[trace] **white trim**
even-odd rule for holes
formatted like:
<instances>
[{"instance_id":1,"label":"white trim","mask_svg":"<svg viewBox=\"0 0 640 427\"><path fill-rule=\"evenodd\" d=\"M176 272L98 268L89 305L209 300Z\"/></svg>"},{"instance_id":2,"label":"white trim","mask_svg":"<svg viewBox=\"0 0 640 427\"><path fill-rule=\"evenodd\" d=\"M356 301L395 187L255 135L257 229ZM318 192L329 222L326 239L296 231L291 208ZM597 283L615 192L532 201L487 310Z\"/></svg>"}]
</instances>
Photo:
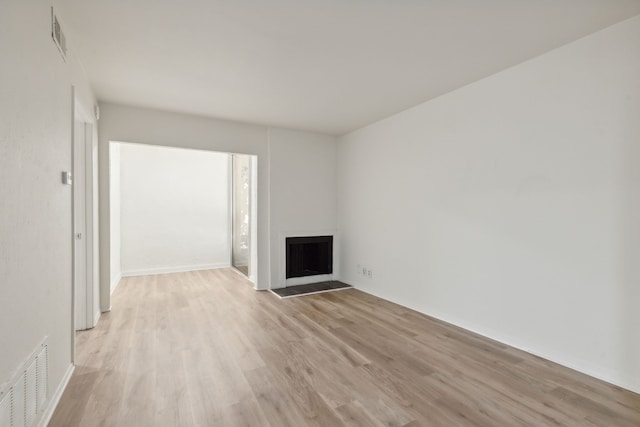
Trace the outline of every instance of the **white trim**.
<instances>
[{"instance_id":1,"label":"white trim","mask_svg":"<svg viewBox=\"0 0 640 427\"><path fill-rule=\"evenodd\" d=\"M508 339L505 339L497 334L474 328L468 327L462 322L450 319L449 317L440 313L436 314L422 310L411 304L405 304L394 299L385 297L370 290L361 288L359 283L340 279L343 283L347 283L351 285L355 288L363 292L394 303L441 321L498 342L541 358L600 380L625 389L635 393L640 394L640 388L624 381L621 379L616 379L579 367L572 363L558 360L558 359L537 351L531 350L523 346L510 343Z\"/></svg>"},{"instance_id":2,"label":"white trim","mask_svg":"<svg viewBox=\"0 0 640 427\"><path fill-rule=\"evenodd\" d=\"M328 289L319 291L309 292L301 294L298 294L286 296L281 296L277 294L274 290L270 289L269 288L269 292L273 293L275 295L280 299L286 299L311 295L324 293L344 290L349 289L354 289L353 287L349 285L344 287L332 289Z\"/></svg>"},{"instance_id":3,"label":"white trim","mask_svg":"<svg viewBox=\"0 0 640 427\"><path fill-rule=\"evenodd\" d=\"M97 194L94 190L97 183L97 142L94 138L93 123L84 120L84 135L83 140L85 156L85 241L86 257L85 261L86 265L86 318L88 328L95 326L94 320L96 316L94 304L95 294L98 284L95 280L98 266L97 242L98 236L97 206Z\"/></svg>"},{"instance_id":4,"label":"white trim","mask_svg":"<svg viewBox=\"0 0 640 427\"><path fill-rule=\"evenodd\" d=\"M340 258L339 247L339 234L337 230L315 230L313 231L280 231L278 241L278 253L274 255L279 259L278 265L279 267L277 284L271 283L269 289L273 289L328 280L336 280L337 274L339 270L339 262ZM323 275L307 276L303 278L298 278L286 279L286 238L291 237L312 237L315 236L333 236L333 242L332 254L333 260L333 273L330 275ZM294 279L304 279L299 281ZM322 277L329 277L323 279Z\"/></svg>"},{"instance_id":5,"label":"white trim","mask_svg":"<svg viewBox=\"0 0 640 427\"><path fill-rule=\"evenodd\" d=\"M249 280L254 283L254 286L257 290L258 266L258 184L258 157L254 155L250 159L251 182L250 187L250 234L251 238L250 247L249 270Z\"/></svg>"},{"instance_id":6,"label":"white trim","mask_svg":"<svg viewBox=\"0 0 640 427\"><path fill-rule=\"evenodd\" d=\"M110 295L114 295L113 294L115 290L118 286L122 278L123 277L121 273L118 273L113 279L110 285Z\"/></svg>"},{"instance_id":7,"label":"white trim","mask_svg":"<svg viewBox=\"0 0 640 427\"><path fill-rule=\"evenodd\" d=\"M72 164L75 182L84 182L84 229L76 230L75 218L76 200L75 188L72 192L72 247L73 289L72 306L73 312L72 321L73 325L72 346L75 353L75 331L88 329L93 327L92 322L95 315L94 304L95 292L99 287L99 282L95 279L98 272L98 216L98 195L97 191L98 175L97 139L94 135L95 120L76 95L76 88L72 85ZM84 244L85 260L85 275L83 283L75 283L76 243L75 233L81 232ZM77 161L84 165L84 176L77 175L76 166ZM84 287L84 301L76 300L76 291L82 291L77 287ZM85 313L76 319L76 308ZM76 158L80 147L83 155L82 157ZM76 207L82 210L82 205ZM77 326L76 321L82 323ZM76 129L76 123L80 126Z\"/></svg>"},{"instance_id":8,"label":"white trim","mask_svg":"<svg viewBox=\"0 0 640 427\"><path fill-rule=\"evenodd\" d=\"M230 153L227 153L227 192L228 190L227 199L227 229L228 234L227 237L228 261L229 265L233 265L233 157L234 155Z\"/></svg>"},{"instance_id":9,"label":"white trim","mask_svg":"<svg viewBox=\"0 0 640 427\"><path fill-rule=\"evenodd\" d=\"M194 271L214 269L224 268L228 268L230 267L229 263L224 262L222 263L217 263L197 265L176 266L170 267L162 267L147 269L124 271L121 273L121 277L131 277L149 275L174 273Z\"/></svg>"},{"instance_id":10,"label":"white trim","mask_svg":"<svg viewBox=\"0 0 640 427\"><path fill-rule=\"evenodd\" d=\"M70 364L53 396L48 400L47 406L42 415L38 423L38 427L46 427L50 421L55 410L58 405L61 398L71 378L75 368L74 364Z\"/></svg>"}]
</instances>

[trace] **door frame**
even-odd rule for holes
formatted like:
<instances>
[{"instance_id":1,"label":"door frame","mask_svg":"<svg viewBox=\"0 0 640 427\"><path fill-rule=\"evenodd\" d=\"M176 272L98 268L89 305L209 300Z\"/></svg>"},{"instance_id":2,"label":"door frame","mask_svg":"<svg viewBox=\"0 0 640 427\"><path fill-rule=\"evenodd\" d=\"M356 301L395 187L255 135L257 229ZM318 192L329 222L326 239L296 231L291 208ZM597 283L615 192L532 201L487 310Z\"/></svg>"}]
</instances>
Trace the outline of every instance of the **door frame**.
<instances>
[{"instance_id":1,"label":"door frame","mask_svg":"<svg viewBox=\"0 0 640 427\"><path fill-rule=\"evenodd\" d=\"M85 225L84 230L76 230L75 222L76 218L75 211L76 207L79 202L76 198L75 187L72 186L72 302L72 325L73 337L77 330L93 328L99 319L100 311L96 309L95 301L98 276L98 210L98 164L97 139L95 129L95 121L82 105L75 94L75 88L73 88L72 106L71 157L71 165L73 182L83 181L85 185L84 200ZM86 282L84 286L77 281L75 270L77 261L76 244L76 232L81 232L85 243L85 261ZM78 141L82 141L84 148L83 152L84 176L76 174L76 150ZM78 304L84 305L84 319L76 319L76 309ZM78 286L84 287L84 301L78 301L76 297ZM82 137L80 139L76 133L76 122L81 124ZM72 341L75 350L75 343Z\"/></svg>"}]
</instances>

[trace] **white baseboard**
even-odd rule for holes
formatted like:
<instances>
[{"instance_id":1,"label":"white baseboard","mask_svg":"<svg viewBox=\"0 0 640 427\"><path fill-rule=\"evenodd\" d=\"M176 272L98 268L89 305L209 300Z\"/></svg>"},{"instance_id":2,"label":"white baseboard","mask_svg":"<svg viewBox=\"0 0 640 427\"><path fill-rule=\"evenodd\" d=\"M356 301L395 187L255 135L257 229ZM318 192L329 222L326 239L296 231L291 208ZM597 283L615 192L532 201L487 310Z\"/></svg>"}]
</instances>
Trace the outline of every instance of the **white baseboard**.
<instances>
[{"instance_id":1,"label":"white baseboard","mask_svg":"<svg viewBox=\"0 0 640 427\"><path fill-rule=\"evenodd\" d=\"M135 270L123 271L121 275L123 277L130 277L150 275L175 273L184 272L204 270L223 268L228 268L231 266L226 262L224 263L219 263L196 265L161 267L156 268Z\"/></svg>"},{"instance_id":2,"label":"white baseboard","mask_svg":"<svg viewBox=\"0 0 640 427\"><path fill-rule=\"evenodd\" d=\"M54 394L50 398L46 408L43 413L38 423L38 427L46 427L49 423L55 410L58 405L61 398L71 378L75 368L74 364L70 364Z\"/></svg>"},{"instance_id":3,"label":"white baseboard","mask_svg":"<svg viewBox=\"0 0 640 427\"><path fill-rule=\"evenodd\" d=\"M403 302L371 291L363 287L362 284L355 281L339 279L341 282L349 284L354 288L363 292L394 303L449 324L520 350L573 370L584 374L635 393L640 394L640 387L631 384L619 378L612 378L606 375L582 368L577 366L573 363L561 360L538 351L532 350L523 346L511 343L509 339L506 339L495 332L482 330L475 327L471 327L462 322L440 313L435 314L422 309L413 304L407 304Z\"/></svg>"},{"instance_id":4,"label":"white baseboard","mask_svg":"<svg viewBox=\"0 0 640 427\"><path fill-rule=\"evenodd\" d=\"M110 287L110 292L112 296L115 290L118 286L122 278L122 274L118 274L114 279L113 277Z\"/></svg>"}]
</instances>

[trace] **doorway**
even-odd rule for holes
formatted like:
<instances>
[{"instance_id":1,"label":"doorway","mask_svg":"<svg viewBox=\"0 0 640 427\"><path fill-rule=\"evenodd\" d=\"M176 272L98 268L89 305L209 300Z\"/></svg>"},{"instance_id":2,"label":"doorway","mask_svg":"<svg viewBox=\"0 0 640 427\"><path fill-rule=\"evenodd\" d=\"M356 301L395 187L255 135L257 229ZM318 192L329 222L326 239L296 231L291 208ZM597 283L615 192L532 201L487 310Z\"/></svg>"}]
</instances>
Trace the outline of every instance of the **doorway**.
<instances>
[{"instance_id":1,"label":"doorway","mask_svg":"<svg viewBox=\"0 0 640 427\"><path fill-rule=\"evenodd\" d=\"M114 292L122 278L189 271L236 267L254 284L257 276L256 259L257 215L255 207L255 200L257 157L205 150L126 142L110 141L109 146L110 265L109 269L111 278L110 293Z\"/></svg>"}]
</instances>

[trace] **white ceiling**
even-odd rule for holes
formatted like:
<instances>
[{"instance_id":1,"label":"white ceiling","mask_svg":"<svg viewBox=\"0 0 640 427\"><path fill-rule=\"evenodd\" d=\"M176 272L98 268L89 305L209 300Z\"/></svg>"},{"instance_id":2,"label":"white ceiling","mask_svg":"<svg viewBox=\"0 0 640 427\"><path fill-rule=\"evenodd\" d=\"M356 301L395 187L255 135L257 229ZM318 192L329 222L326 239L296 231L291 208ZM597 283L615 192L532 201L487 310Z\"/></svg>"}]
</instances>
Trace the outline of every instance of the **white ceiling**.
<instances>
[{"instance_id":1,"label":"white ceiling","mask_svg":"<svg viewBox=\"0 0 640 427\"><path fill-rule=\"evenodd\" d=\"M340 135L516 64L612 24L640 13L640 0L255 0L56 0L72 48L78 52L99 100Z\"/></svg>"}]
</instances>

